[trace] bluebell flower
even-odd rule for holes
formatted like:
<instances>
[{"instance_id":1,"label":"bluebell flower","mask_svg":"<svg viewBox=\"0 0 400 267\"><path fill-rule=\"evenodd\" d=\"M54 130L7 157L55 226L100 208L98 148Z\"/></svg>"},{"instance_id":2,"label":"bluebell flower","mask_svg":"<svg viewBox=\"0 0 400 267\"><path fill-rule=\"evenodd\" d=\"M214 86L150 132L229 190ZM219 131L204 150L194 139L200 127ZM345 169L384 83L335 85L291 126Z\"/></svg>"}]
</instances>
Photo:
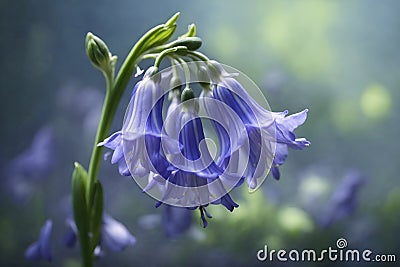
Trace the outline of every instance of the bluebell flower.
<instances>
[{"instance_id":1,"label":"bluebell flower","mask_svg":"<svg viewBox=\"0 0 400 267\"><path fill-rule=\"evenodd\" d=\"M148 174L152 171L168 177L168 164L164 156L160 153L161 131L163 126L162 111L164 95L164 91L160 85L160 74L155 74L157 69L152 67L147 70L142 80L137 83L133 90L129 107L121 130L113 134L98 145L107 147L114 150L111 160L111 163L119 163L119 172L123 175L127 176L131 175L141 177Z\"/></svg>"},{"instance_id":2,"label":"bluebell flower","mask_svg":"<svg viewBox=\"0 0 400 267\"><path fill-rule=\"evenodd\" d=\"M132 246L136 243L136 239L122 223L116 220L107 214L104 214L102 219L101 232L100 242L97 247L97 253L94 253L99 257L102 253L102 247L106 246L105 247L112 251L116 252L124 250L127 246ZM64 238L64 243L67 247L72 248L76 244L77 238L77 228L75 223L72 218L67 218L66 222L68 230Z\"/></svg>"},{"instance_id":3,"label":"bluebell flower","mask_svg":"<svg viewBox=\"0 0 400 267\"><path fill-rule=\"evenodd\" d=\"M51 261L52 259L50 247L50 240L52 229L52 225L53 225L51 220L47 220L41 229L40 235L38 241L35 242L28 247L25 252L25 258L29 260L42 260Z\"/></svg>"},{"instance_id":4,"label":"bluebell flower","mask_svg":"<svg viewBox=\"0 0 400 267\"><path fill-rule=\"evenodd\" d=\"M223 170L215 162L209 152L206 144L202 122L197 113L198 107L198 103L193 99L180 104L176 97L172 102L167 114L165 125L165 134L171 138L179 141L173 153L169 153L169 144L164 146L170 166L171 173L168 177L164 177L157 174L151 173L149 177L149 183L145 191L152 189L157 183L162 192L162 197L156 206L158 206L164 203L194 209L199 208L203 222L204 227L207 226L205 207L209 204L221 204L231 211L238 206L231 198L228 193L228 189L224 185L224 181L233 178L229 176L221 179L225 174ZM181 148L182 153L174 153Z\"/></svg>"},{"instance_id":5,"label":"bluebell flower","mask_svg":"<svg viewBox=\"0 0 400 267\"><path fill-rule=\"evenodd\" d=\"M166 235L170 238L177 238L189 229L191 225L192 221L192 215L193 211L189 209L182 207L176 207L169 205L164 205L162 216L162 226Z\"/></svg>"},{"instance_id":6,"label":"bluebell flower","mask_svg":"<svg viewBox=\"0 0 400 267\"><path fill-rule=\"evenodd\" d=\"M258 185L257 179L263 179L271 166L272 175L279 180L279 171L277 167L283 164L287 155L287 148L302 149L309 146L310 142L303 138L297 138L293 132L295 128L304 123L306 116L308 110L286 117L287 111L279 113L272 112L263 108L252 98L238 81L233 76L225 71L220 64L213 62L215 67L212 73L212 77L214 85L212 88L212 97L228 105L240 118L240 123L245 125L248 142L248 146L242 147L248 150L247 158L236 159L240 162L244 160L249 164L245 164L247 167L243 174L247 181L249 187L254 190ZM226 160L231 160L233 156L238 157L240 150L232 152ZM221 131L217 128L216 131Z\"/></svg>"}]
</instances>

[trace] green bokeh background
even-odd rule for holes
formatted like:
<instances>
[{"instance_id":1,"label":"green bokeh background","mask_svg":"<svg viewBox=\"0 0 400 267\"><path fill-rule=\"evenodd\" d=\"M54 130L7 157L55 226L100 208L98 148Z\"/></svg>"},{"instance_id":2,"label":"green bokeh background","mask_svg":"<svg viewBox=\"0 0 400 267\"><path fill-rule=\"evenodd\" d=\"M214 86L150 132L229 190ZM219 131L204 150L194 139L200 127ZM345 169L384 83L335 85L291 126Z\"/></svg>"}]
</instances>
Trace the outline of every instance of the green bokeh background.
<instances>
[{"instance_id":1,"label":"green bokeh background","mask_svg":"<svg viewBox=\"0 0 400 267\"><path fill-rule=\"evenodd\" d=\"M136 1L132 0L106 1L0 0L0 71L1 141L0 166L4 169L10 161L29 146L35 133L44 125L50 125L56 134L57 167L47 176L36 181L33 193L22 201L16 201L5 181L13 179L12 174L1 172L0 221L0 266L51 266L47 263L24 261L23 256L25 248L36 239L41 226L48 217L52 218L55 226L52 238L54 259L52 266L74 267L79 265L79 249L67 250L62 244L66 213L60 211L67 201L73 160L87 166L95 131L83 127L83 119L61 105L66 88L73 88L72 92L90 91L99 97L88 104L100 106L104 87L102 76L87 60L84 49L85 32L91 31L105 40L113 53L119 56L119 64L140 35L151 27L164 21L177 11L181 11L177 32L184 32L187 25L194 22L204 43L201 50L210 57L241 70L260 85L273 111L288 110L293 113L309 107L309 119L296 133L309 139L313 145L304 151L291 151L287 161L281 169L281 180L266 179L262 189L251 195L244 190L233 195L241 207L230 214L221 207L209 208L213 216L207 229L202 229L196 213L192 229L178 240L168 240L159 225L147 230L139 221L147 214L161 214L161 210L153 208L154 201L142 193L131 179L119 176L115 167L104 161L100 174L104 186L107 211L126 225L137 238L137 245L120 253L108 253L96 266L239 266L266 265L273 266L278 263L258 263L255 253L266 244L274 249L311 248L318 250L333 246L338 238L345 237L351 248L370 249L377 253L395 254L400 261L399 221L400 205L399 161L400 135L399 99L400 85L400 2L395 0L303 1L267 1L263 0L241 1L222 0L184 1ZM360 191L357 211L328 228L321 228L307 210L310 206L322 212L324 207L320 200L304 205L310 194L317 194L321 199L330 194L349 170L358 170L367 181ZM112 129L120 127L129 97L128 91L121 104ZM325 262L325 266L351 266L355 263ZM312 266L317 263L297 263L297 265ZM294 266L292 262L281 266Z\"/></svg>"}]
</instances>

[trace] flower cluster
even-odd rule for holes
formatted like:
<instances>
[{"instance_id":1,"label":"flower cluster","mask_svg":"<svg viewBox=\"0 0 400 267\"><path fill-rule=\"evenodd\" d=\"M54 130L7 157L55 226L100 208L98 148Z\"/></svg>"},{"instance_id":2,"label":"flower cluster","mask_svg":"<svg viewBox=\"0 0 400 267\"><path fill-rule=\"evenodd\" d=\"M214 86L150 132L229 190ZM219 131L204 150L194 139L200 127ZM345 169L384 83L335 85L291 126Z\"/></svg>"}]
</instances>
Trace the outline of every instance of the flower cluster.
<instances>
[{"instance_id":1,"label":"flower cluster","mask_svg":"<svg viewBox=\"0 0 400 267\"><path fill-rule=\"evenodd\" d=\"M120 175L132 176L146 192L158 200L156 207L162 204L187 208L191 210L199 209L204 228L210 215L205 208L210 204L221 204L231 211L239 205L232 200L229 192L245 182L251 191L257 189L270 170L274 178L279 179L280 175L278 167L284 163L288 154L288 148L303 149L311 143L304 138L296 138L293 131L306 120L308 109L287 117L288 112L272 112L254 100L233 73L228 73L222 65L215 61L187 62L181 60L168 69L161 71L155 67L149 68L145 73L142 80L135 85L121 130L113 134L98 145L114 150L111 160L113 164L118 162ZM176 81L187 81L183 84Z\"/></svg>"},{"instance_id":2,"label":"flower cluster","mask_svg":"<svg viewBox=\"0 0 400 267\"><path fill-rule=\"evenodd\" d=\"M305 138L296 138L293 131L306 120L307 110L287 117L287 111L279 113L271 112L266 102L261 104L251 96L249 84L255 84L249 80L245 83L239 80L240 75L209 59L198 51L203 42L196 34L195 24L189 25L187 32L173 41L169 41L175 32L179 11L164 23L154 27L141 37L131 50L116 74L117 56L113 55L104 41L90 32L85 39L86 52L92 64L102 72L106 81L106 93L89 165L87 169L75 161L72 176L72 203L74 219L67 222L70 230L65 243L72 247L78 237L80 242L82 261L85 266L91 266L95 255L101 255L101 248L106 247L115 252L135 243L135 239L124 226L103 212L103 187L98 175L103 146L113 150L111 163L118 163L120 173L125 176L132 176L146 193L157 199L156 207L165 204L163 223L168 236L175 237L190 227L192 211L198 209L204 227L208 225L207 218L213 218L206 209L209 204L224 205L230 212L239 206L230 195L232 190L244 184L252 191L257 190L270 171L277 180L280 176L278 168L286 160L288 148L303 149L310 144ZM136 78L144 73L142 80L134 86L121 130L106 138L119 102L136 66ZM43 228L39 240L30 246L26 252L26 257L30 259L51 259L49 248L52 224L49 220ZM144 72L137 66L144 59L154 59L154 65ZM171 68L160 71L162 59L170 59Z\"/></svg>"}]
</instances>

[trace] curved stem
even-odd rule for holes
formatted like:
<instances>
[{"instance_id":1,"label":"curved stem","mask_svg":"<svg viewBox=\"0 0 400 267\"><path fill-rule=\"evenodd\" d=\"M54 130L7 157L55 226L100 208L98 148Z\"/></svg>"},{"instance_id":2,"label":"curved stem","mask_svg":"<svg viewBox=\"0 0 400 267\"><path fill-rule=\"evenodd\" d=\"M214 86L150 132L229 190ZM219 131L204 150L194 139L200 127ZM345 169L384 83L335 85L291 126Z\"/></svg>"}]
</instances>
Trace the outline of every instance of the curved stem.
<instances>
[{"instance_id":1,"label":"curved stem","mask_svg":"<svg viewBox=\"0 0 400 267\"><path fill-rule=\"evenodd\" d=\"M112 107L113 97L112 93L113 79L112 75L105 75L107 86L107 88L100 119L96 134L91 157L88 171L89 183L87 195L88 197L88 208L92 207L93 202L93 198L94 184L96 182L100 165L103 147L96 145L105 139L111 125L112 120L114 112L112 112Z\"/></svg>"},{"instance_id":2,"label":"curved stem","mask_svg":"<svg viewBox=\"0 0 400 267\"><path fill-rule=\"evenodd\" d=\"M195 51L188 51L188 55L201 60L206 62L209 61L209 58L203 54L199 52Z\"/></svg>"},{"instance_id":3,"label":"curved stem","mask_svg":"<svg viewBox=\"0 0 400 267\"><path fill-rule=\"evenodd\" d=\"M187 52L187 47L183 46L178 46L176 47L170 48L165 50L159 54L156 58L154 65L154 67L160 68L159 67L163 58L167 56L168 55L173 54L179 51L183 51Z\"/></svg>"},{"instance_id":4,"label":"curved stem","mask_svg":"<svg viewBox=\"0 0 400 267\"><path fill-rule=\"evenodd\" d=\"M180 58L175 58L175 59L182 68L184 72L185 80L186 87L190 87L190 79L191 75L190 74L190 70L186 62Z\"/></svg>"}]
</instances>

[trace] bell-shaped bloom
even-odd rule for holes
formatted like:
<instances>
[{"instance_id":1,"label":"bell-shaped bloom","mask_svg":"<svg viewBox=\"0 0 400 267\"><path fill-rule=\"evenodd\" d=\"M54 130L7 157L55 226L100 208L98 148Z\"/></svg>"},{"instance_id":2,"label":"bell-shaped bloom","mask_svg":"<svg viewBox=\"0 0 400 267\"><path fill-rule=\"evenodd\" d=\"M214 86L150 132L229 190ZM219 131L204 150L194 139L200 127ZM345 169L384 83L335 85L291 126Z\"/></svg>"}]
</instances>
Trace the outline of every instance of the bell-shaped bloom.
<instances>
[{"instance_id":1,"label":"bell-shaped bloom","mask_svg":"<svg viewBox=\"0 0 400 267\"><path fill-rule=\"evenodd\" d=\"M102 142L97 145L101 146L103 145L106 147L110 149L115 150L114 151L112 155L111 162L113 164L118 163L119 173L124 176L129 176L131 175L125 160L123 156L122 134L122 132L121 131L117 131L107 138Z\"/></svg>"},{"instance_id":2,"label":"bell-shaped bloom","mask_svg":"<svg viewBox=\"0 0 400 267\"><path fill-rule=\"evenodd\" d=\"M278 166L282 165L287 155L287 148L302 149L306 147L310 144L305 138L297 138L292 131L304 122L306 118L307 110L301 112L287 117L287 111L280 113L275 113L265 109L258 104L235 78L224 70L220 64L215 63L216 68L213 73L214 85L212 91L212 97L228 105L237 115L240 119L240 123L245 125L246 130L245 134L249 144L236 151L234 149L226 160L236 160L239 166L246 165L246 169L242 173L251 189L256 188L258 184L257 179L263 179L271 167L273 176L278 179L279 175ZM246 153L242 152L243 148L245 149Z\"/></svg>"},{"instance_id":3,"label":"bell-shaped bloom","mask_svg":"<svg viewBox=\"0 0 400 267\"><path fill-rule=\"evenodd\" d=\"M137 83L134 88L131 99L121 131L116 132L102 142L97 145L103 145L114 150L111 160L112 163L118 163L120 173L127 176L130 175L141 177L147 174L151 171L165 175L168 175L167 167L168 163L160 151L161 131L163 126L162 111L164 92L160 85L160 74L154 74L158 70L154 68L149 68L146 72L142 80Z\"/></svg>"},{"instance_id":4,"label":"bell-shaped bloom","mask_svg":"<svg viewBox=\"0 0 400 267\"><path fill-rule=\"evenodd\" d=\"M189 100L179 105L179 101L175 99L168 110L165 125L165 130L164 134L171 138L179 141L172 153L169 152L171 143L163 146L167 158L170 163L171 174L167 177L152 173L149 175L149 184L143 191L151 190L157 183L162 193L162 196L156 207L164 203L194 209L199 207L201 212L202 217L205 227L207 224L204 215L205 206L209 204L221 204L231 211L238 205L229 197L227 185L235 184L239 181L228 183L224 182L235 177L225 176L223 169L218 166L211 155L206 143L203 126L202 122L197 113L198 107L196 100ZM180 149L182 153L174 153Z\"/></svg>"},{"instance_id":5,"label":"bell-shaped bloom","mask_svg":"<svg viewBox=\"0 0 400 267\"><path fill-rule=\"evenodd\" d=\"M40 235L38 241L32 244L26 249L25 254L25 258L29 260L42 260L51 261L52 259L50 247L50 239L53 225L51 220L47 220L41 229Z\"/></svg>"}]
</instances>

